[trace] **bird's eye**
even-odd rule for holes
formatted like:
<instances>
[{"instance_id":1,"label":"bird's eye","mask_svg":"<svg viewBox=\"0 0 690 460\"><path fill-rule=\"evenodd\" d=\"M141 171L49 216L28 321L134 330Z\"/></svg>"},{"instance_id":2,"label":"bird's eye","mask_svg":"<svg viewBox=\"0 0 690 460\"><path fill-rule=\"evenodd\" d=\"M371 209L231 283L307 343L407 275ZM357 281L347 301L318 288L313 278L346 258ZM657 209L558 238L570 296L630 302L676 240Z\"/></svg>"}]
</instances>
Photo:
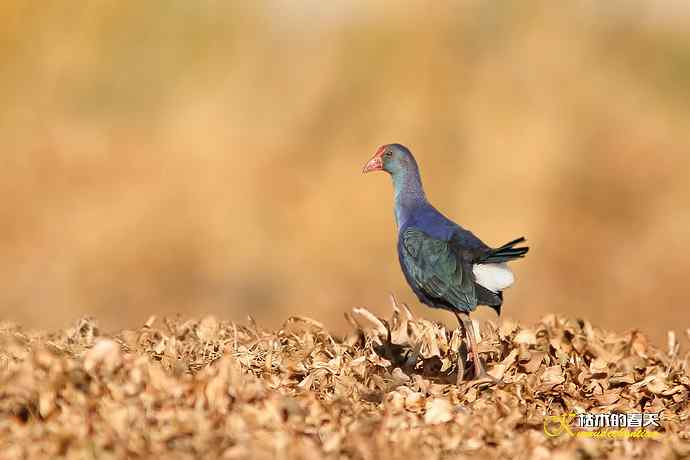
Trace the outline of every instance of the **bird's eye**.
<instances>
[{"instance_id":1,"label":"bird's eye","mask_svg":"<svg viewBox=\"0 0 690 460\"><path fill-rule=\"evenodd\" d=\"M386 152L385 152L383 156L385 160L386 159L389 159L392 155L393 154L389 151L388 151Z\"/></svg>"}]
</instances>

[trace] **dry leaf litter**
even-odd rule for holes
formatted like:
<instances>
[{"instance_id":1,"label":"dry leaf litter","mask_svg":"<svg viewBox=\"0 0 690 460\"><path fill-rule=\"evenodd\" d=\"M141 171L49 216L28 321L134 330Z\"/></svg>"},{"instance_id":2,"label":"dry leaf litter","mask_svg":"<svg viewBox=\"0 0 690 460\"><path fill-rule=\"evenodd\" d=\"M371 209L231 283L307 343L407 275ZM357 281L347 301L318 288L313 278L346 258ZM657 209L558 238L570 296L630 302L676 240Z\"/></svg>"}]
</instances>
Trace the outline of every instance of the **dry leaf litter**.
<instances>
[{"instance_id":1,"label":"dry leaf litter","mask_svg":"<svg viewBox=\"0 0 690 460\"><path fill-rule=\"evenodd\" d=\"M394 304L392 317L384 320L361 308L346 315L353 327L346 337L334 337L317 321L299 317L289 318L278 332L263 330L250 319L244 326L207 317L201 320L151 319L139 330L125 330L113 335L99 332L95 320L82 318L74 328L50 334L29 332L9 323L0 323L0 458L212 458L352 458L357 459L434 458L682 458L690 455L688 420L688 352L681 353L678 337L670 332L667 349L654 348L637 330L620 335L600 330L585 321L549 316L530 329L506 319L497 326L487 321L479 331L480 349L490 371L501 383L493 386L469 381L456 386L457 349L466 350L462 332L413 316L408 307ZM605 440L545 436L544 416L572 412L662 412L662 434L658 440L621 439Z\"/></svg>"}]
</instances>

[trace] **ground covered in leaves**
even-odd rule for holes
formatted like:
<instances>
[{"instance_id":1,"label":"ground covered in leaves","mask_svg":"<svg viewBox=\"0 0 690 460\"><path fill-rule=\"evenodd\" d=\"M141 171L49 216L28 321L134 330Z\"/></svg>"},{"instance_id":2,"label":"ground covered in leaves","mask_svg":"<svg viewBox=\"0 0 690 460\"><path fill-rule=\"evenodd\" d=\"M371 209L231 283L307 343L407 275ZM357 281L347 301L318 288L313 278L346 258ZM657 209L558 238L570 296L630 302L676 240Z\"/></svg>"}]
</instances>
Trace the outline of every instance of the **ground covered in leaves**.
<instances>
[{"instance_id":1,"label":"ground covered in leaves","mask_svg":"<svg viewBox=\"0 0 690 460\"><path fill-rule=\"evenodd\" d=\"M585 321L549 316L530 328L504 319L499 325L482 324L480 348L491 374L500 380L500 384L455 383L457 351L466 349L461 332L413 316L407 307L394 305L392 317L383 320L360 308L347 315L353 331L345 337L335 337L314 320L290 317L279 331L264 330L252 322L239 325L209 317L199 320L151 319L138 330L125 330L113 335L100 333L95 320L83 319L71 329L49 334L25 331L14 325L0 322L0 458L204 458L347 458L366 459L411 458L630 458L680 458L690 455L688 353L682 351L676 335L670 332L666 349L654 348L640 332L617 334L599 330ZM663 412L660 433L656 439L578 439L566 433L553 438L544 434L544 416L583 411L596 412Z\"/></svg>"}]
</instances>

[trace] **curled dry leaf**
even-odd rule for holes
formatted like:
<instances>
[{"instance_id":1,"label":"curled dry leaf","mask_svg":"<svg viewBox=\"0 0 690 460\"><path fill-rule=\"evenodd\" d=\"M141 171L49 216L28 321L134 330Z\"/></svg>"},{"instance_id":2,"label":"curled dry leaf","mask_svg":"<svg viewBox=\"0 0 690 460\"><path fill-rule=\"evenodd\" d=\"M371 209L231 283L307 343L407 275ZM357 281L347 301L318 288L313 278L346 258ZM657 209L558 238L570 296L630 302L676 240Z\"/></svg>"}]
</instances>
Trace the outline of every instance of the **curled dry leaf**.
<instances>
[{"instance_id":1,"label":"curled dry leaf","mask_svg":"<svg viewBox=\"0 0 690 460\"><path fill-rule=\"evenodd\" d=\"M592 375L603 374L607 374L608 363L605 359L597 358L591 361L590 367L590 371Z\"/></svg>"},{"instance_id":2,"label":"curled dry leaf","mask_svg":"<svg viewBox=\"0 0 690 460\"><path fill-rule=\"evenodd\" d=\"M546 353L537 351L530 354L527 361L522 363L522 367L525 373L532 374L536 372L540 367L545 359Z\"/></svg>"},{"instance_id":3,"label":"curled dry leaf","mask_svg":"<svg viewBox=\"0 0 690 460\"><path fill-rule=\"evenodd\" d=\"M514 343L518 344L518 345L522 344L527 345L534 345L537 343L536 338L536 334L534 331L526 329L520 329L514 339Z\"/></svg>"},{"instance_id":4,"label":"curled dry leaf","mask_svg":"<svg viewBox=\"0 0 690 460\"><path fill-rule=\"evenodd\" d=\"M424 421L428 424L438 424L448 422L453 419L453 412L454 408L448 400L439 398L435 398L426 402Z\"/></svg>"},{"instance_id":5,"label":"curled dry leaf","mask_svg":"<svg viewBox=\"0 0 690 460\"><path fill-rule=\"evenodd\" d=\"M196 329L196 333L199 339L203 342L208 342L212 341L216 339L220 329L220 325L217 319L213 316L207 316L200 321Z\"/></svg>"},{"instance_id":6,"label":"curled dry leaf","mask_svg":"<svg viewBox=\"0 0 690 460\"><path fill-rule=\"evenodd\" d=\"M561 366L557 365L555 366L547 367L542 374L541 377L542 384L546 386L552 386L560 384L564 382L565 380Z\"/></svg>"},{"instance_id":7,"label":"curled dry leaf","mask_svg":"<svg viewBox=\"0 0 690 460\"><path fill-rule=\"evenodd\" d=\"M412 392L407 394L405 400L405 408L409 411L413 412L418 413L422 412L425 407L426 403L426 399L425 395L419 392Z\"/></svg>"},{"instance_id":8,"label":"curled dry leaf","mask_svg":"<svg viewBox=\"0 0 690 460\"><path fill-rule=\"evenodd\" d=\"M372 330L379 336L385 336L388 334L388 330L381 320L367 310L363 308L355 308L352 312L352 316L357 322L363 330L368 331ZM363 319L364 324L368 324L374 327L365 327L360 323L359 318Z\"/></svg>"},{"instance_id":9,"label":"curled dry leaf","mask_svg":"<svg viewBox=\"0 0 690 460\"><path fill-rule=\"evenodd\" d=\"M92 372L98 368L104 372L110 373L120 366L122 362L120 348L119 344L111 339L102 338L97 340L93 347L85 355L83 364L84 368L87 372Z\"/></svg>"}]
</instances>

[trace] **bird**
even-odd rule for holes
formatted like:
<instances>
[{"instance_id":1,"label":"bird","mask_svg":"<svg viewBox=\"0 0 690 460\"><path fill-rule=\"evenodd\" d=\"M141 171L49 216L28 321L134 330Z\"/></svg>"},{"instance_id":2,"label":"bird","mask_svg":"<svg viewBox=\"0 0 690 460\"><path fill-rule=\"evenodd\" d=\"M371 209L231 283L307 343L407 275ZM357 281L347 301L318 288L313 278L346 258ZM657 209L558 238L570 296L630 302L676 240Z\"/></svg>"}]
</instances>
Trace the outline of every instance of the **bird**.
<instances>
[{"instance_id":1,"label":"bird","mask_svg":"<svg viewBox=\"0 0 690 460\"><path fill-rule=\"evenodd\" d=\"M503 291L514 283L514 275L506 262L525 257L530 247L518 246L527 241L523 236L498 247L490 247L472 233L443 215L428 201L423 187L418 165L410 150L400 143L381 145L363 168L362 174L383 170L391 176L394 190L394 213L398 231L397 252L402 271L407 282L421 303L433 308L448 310L456 316L459 324L465 331L474 365L474 379L479 380L495 380L486 373L478 354L477 345L469 315L480 305L489 306L500 316L503 300ZM457 367L457 382L462 382L464 375L464 361L459 351Z\"/></svg>"}]
</instances>

